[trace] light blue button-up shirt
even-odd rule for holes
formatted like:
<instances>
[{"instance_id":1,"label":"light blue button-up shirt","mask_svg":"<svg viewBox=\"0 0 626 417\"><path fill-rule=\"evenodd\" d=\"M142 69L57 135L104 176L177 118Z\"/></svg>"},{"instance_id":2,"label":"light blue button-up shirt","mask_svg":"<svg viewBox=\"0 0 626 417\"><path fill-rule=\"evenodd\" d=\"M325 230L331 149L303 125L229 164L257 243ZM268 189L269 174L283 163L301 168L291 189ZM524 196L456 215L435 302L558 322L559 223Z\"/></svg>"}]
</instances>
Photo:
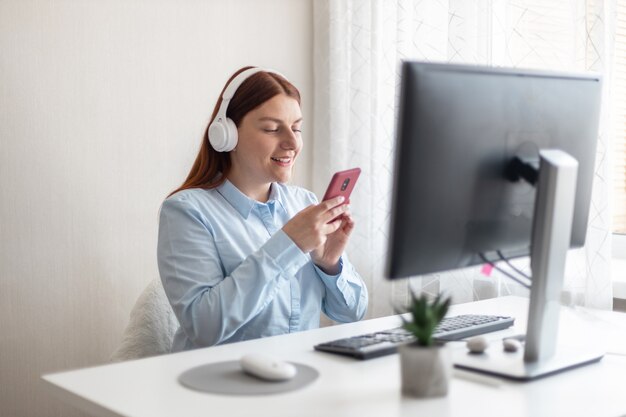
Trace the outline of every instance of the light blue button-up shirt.
<instances>
[{"instance_id":1,"label":"light blue button-up shirt","mask_svg":"<svg viewBox=\"0 0 626 417\"><path fill-rule=\"evenodd\" d=\"M308 254L303 253L281 228L298 212L317 201L314 194L301 188L277 183L272 183L268 203L261 203L249 198L227 180L221 186L209 190L196 188L179 192L165 200L161 208L157 256L160 274L166 293L180 324L173 343L172 351L177 351L305 330L319 327L320 311L339 323L359 320L365 315L368 299L366 286L344 253L340 260L340 274L331 277L315 266Z\"/></svg>"}]
</instances>

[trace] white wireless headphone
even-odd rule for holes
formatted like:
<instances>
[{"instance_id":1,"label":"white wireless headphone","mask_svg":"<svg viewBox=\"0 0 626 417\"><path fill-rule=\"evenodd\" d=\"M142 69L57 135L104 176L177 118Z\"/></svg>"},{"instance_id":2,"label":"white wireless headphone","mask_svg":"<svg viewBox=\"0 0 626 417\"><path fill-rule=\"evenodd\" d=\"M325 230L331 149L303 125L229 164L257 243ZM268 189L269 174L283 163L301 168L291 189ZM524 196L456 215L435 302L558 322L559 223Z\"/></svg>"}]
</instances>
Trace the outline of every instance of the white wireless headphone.
<instances>
[{"instance_id":1,"label":"white wireless headphone","mask_svg":"<svg viewBox=\"0 0 626 417\"><path fill-rule=\"evenodd\" d=\"M231 151L236 147L238 140L237 126L226 114L230 102L237 90L246 79L255 74L262 71L274 73L283 76L279 73L272 70L255 67L245 70L236 76L228 85L222 95L222 102L214 120L209 126L208 131L208 138L211 145L217 152L227 152Z\"/></svg>"}]
</instances>

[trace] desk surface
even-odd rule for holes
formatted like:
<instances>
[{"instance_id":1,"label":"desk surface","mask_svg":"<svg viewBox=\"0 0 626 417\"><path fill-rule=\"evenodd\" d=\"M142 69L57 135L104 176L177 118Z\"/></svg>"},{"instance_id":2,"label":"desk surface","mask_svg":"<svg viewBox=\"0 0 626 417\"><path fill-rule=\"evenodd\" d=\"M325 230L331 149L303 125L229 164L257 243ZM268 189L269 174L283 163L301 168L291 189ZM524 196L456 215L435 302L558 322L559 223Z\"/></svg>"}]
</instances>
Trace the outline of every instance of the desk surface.
<instances>
[{"instance_id":1,"label":"desk surface","mask_svg":"<svg viewBox=\"0 0 626 417\"><path fill-rule=\"evenodd\" d=\"M345 337L399 326L399 317L392 316L298 333L243 342L128 362L42 376L46 384L61 399L95 416L155 417L224 415L233 416L383 416L508 416L586 416L626 416L626 315L614 312L564 308L561 317L560 340L602 343L609 353L600 362L528 383L514 382L456 370L447 398L421 400L403 397L400 392L399 357L395 355L364 361L314 351L313 346L318 343ZM320 377L311 385L295 392L266 396L223 396L195 392L180 386L176 379L185 370L207 363L238 359L245 353L265 352L290 361L308 364L320 371ZM510 315L517 318L514 328L490 334L494 340L510 335L525 333L527 300L519 297L504 297L453 306L451 314L477 313ZM462 344L457 343L456 348L463 349Z\"/></svg>"}]
</instances>

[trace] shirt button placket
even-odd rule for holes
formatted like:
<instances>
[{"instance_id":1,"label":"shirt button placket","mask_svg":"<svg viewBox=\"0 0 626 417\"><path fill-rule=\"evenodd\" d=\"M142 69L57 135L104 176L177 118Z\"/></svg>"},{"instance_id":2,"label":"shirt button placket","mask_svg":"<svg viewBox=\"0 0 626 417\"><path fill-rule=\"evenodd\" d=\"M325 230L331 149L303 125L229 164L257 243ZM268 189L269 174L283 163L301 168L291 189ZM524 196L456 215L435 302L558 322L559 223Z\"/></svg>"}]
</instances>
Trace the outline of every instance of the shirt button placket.
<instances>
[{"instance_id":1,"label":"shirt button placket","mask_svg":"<svg viewBox=\"0 0 626 417\"><path fill-rule=\"evenodd\" d=\"M264 204L259 204L258 206L260 217L269 234L272 235L277 231L277 228L273 217L268 205Z\"/></svg>"}]
</instances>

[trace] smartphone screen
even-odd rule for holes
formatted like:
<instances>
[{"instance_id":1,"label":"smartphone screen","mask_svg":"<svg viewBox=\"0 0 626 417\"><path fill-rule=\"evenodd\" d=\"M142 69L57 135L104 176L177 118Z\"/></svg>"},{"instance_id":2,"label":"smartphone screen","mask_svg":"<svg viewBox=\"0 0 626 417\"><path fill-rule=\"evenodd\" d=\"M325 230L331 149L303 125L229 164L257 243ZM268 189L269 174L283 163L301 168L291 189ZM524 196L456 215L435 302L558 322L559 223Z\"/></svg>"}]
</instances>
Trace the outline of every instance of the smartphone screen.
<instances>
[{"instance_id":1,"label":"smartphone screen","mask_svg":"<svg viewBox=\"0 0 626 417\"><path fill-rule=\"evenodd\" d=\"M349 203L349 198L352 191L360 174L361 170L359 167L335 173L330 182L322 201L324 201L336 197L341 196L345 197L344 204Z\"/></svg>"}]
</instances>

